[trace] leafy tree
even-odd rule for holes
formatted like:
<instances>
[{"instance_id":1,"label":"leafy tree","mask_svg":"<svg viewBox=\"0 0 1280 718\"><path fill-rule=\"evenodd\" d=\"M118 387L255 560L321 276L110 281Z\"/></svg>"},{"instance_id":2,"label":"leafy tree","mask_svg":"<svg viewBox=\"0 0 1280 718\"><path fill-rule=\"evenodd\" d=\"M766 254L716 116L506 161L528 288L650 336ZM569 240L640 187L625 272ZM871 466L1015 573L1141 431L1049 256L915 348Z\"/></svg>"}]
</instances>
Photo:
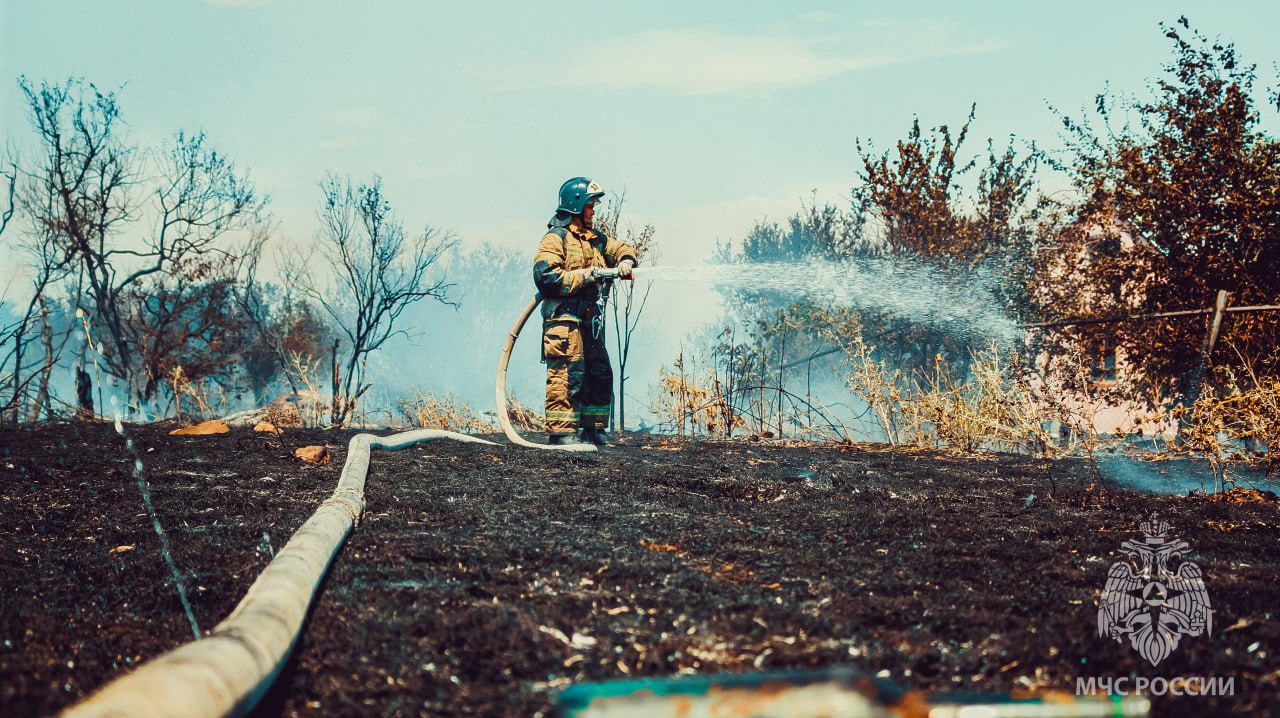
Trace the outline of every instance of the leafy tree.
<instances>
[{"instance_id":1,"label":"leafy tree","mask_svg":"<svg viewBox=\"0 0 1280 718\"><path fill-rule=\"evenodd\" d=\"M1002 150L988 140L985 162L961 159L974 112L955 134L946 124L926 132L917 118L891 150L878 151L870 141L858 140L858 183L852 190L852 207L847 212L832 206L805 205L784 224L759 222L742 242L740 252L721 247L720 259L727 262L780 263L779 272L799 272L824 263L903 265L965 288L977 284L992 290L1001 309L1014 314L1026 313L1025 268L1036 241L1037 204L1032 201L1034 178L1042 155L1034 146L1022 151L1013 137ZM839 306L814 297L798 301L778 291L732 290L729 321L746 331L724 331L713 352L725 370L724 384L736 391L753 386L774 386L780 414L785 410L785 368L803 367L807 384L815 360L836 350L831 345L850 346L854 339L876 347L876 356L904 373L932 368L939 356L961 375L984 339L970 332L958 333L894 312L890 295L882 306ZM958 180L962 175L978 169L973 193L966 195ZM757 395L753 402L762 408L766 400Z\"/></svg>"},{"instance_id":2,"label":"leafy tree","mask_svg":"<svg viewBox=\"0 0 1280 718\"><path fill-rule=\"evenodd\" d=\"M960 155L975 115L972 107L969 117L956 134L945 124L925 134L917 118L896 148L878 154L870 144L858 143L861 182L853 191L856 224L862 228L865 253L918 263L937 270L941 280L964 286L979 284L992 288L1005 311L1015 315L1025 311L1026 301L1019 275L1010 271L1022 266L1031 250L1036 211L1030 199L1041 154L1033 145L1020 153L1013 137L1001 152L988 140L986 161L979 171L970 209L957 178L979 166L977 157L963 162ZM871 310L863 315L864 338L882 359L907 372L930 368L939 356L960 374L984 338L957 334L893 314L892 310Z\"/></svg>"},{"instance_id":3,"label":"leafy tree","mask_svg":"<svg viewBox=\"0 0 1280 718\"><path fill-rule=\"evenodd\" d=\"M974 160L957 166L957 155L966 138L973 115L973 111L954 139L948 125L942 125L929 135L923 134L918 118L914 120L906 139L898 142L895 150L877 154L870 143L857 142L857 149L861 163L860 182L853 190L855 212L863 225L869 220L878 224L881 234L872 246L888 255L927 259L941 263L978 257L987 247L979 245L967 219L956 208L956 178L974 166Z\"/></svg>"},{"instance_id":4,"label":"leafy tree","mask_svg":"<svg viewBox=\"0 0 1280 718\"><path fill-rule=\"evenodd\" d=\"M1036 203L1032 201L1034 178L1042 154L1033 146L1021 152L1014 138L1000 151L988 140L986 161L980 168L970 204L957 179L980 165L978 159L960 160L973 113L956 134L946 124L926 132L917 118L894 149L878 152L870 142L857 142L860 166L851 213L836 208L809 206L790 219L785 229L776 224L758 224L744 241L739 261L830 261L856 263L881 258L932 268L942 280L963 284L977 282L994 289L1006 312L1025 314L1028 302L1025 292L1026 267L1035 244ZM954 367L964 367L979 338L960 336L880 308L817 307L801 303L785 306L788 321L803 330L806 316L822 318L805 333L812 335L817 327L834 323L857 327L882 358L905 371L931 367L939 354ZM769 302L775 312L781 309L777 297ZM838 317L853 312L859 320ZM778 323L764 319L766 330Z\"/></svg>"},{"instance_id":5,"label":"leafy tree","mask_svg":"<svg viewBox=\"0 0 1280 718\"><path fill-rule=\"evenodd\" d=\"M1035 295L1045 318L1121 315L1212 307L1217 290L1231 291L1233 305L1280 303L1280 143L1261 130L1253 99L1255 66L1240 62L1233 45L1207 39L1184 18L1162 28L1173 45L1173 58L1146 99L1118 98L1105 92L1096 99L1097 130L1088 119L1062 118L1066 137L1073 154L1069 170L1082 198L1040 265ZM1051 344L1115 342L1135 371L1134 389L1153 404L1163 399L1158 389L1173 380L1175 394L1186 394L1197 369L1205 322L1194 318L1170 318L1157 321L1113 323L1077 327L1049 338ZM1216 381L1220 386L1250 363L1263 374L1274 374L1278 358L1274 350L1280 319L1275 313L1228 314L1222 336L1233 348L1215 352ZM1081 263L1082 270L1063 280L1060 256ZM1116 126L1123 113L1137 120Z\"/></svg>"}]
</instances>

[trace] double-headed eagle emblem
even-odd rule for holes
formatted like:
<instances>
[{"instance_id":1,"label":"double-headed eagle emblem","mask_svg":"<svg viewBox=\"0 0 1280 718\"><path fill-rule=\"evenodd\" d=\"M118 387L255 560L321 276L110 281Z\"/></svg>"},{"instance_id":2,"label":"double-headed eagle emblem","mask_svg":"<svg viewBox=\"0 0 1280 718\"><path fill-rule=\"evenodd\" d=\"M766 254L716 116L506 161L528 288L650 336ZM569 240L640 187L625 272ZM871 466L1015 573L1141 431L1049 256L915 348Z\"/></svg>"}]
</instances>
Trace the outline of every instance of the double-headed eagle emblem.
<instances>
[{"instance_id":1,"label":"double-headed eagle emblem","mask_svg":"<svg viewBox=\"0 0 1280 718\"><path fill-rule=\"evenodd\" d=\"M1154 666L1158 664L1176 648L1182 636L1209 635L1212 627L1212 611L1200 568L1192 561L1180 561L1176 571L1170 569L1169 560L1181 557L1191 549L1188 543L1169 537L1169 523L1158 520L1153 512L1150 521L1141 523L1143 541L1127 540L1120 546L1131 561L1117 561L1110 567L1098 610L1098 631L1100 636L1108 636L1120 642L1127 636L1134 649Z\"/></svg>"}]
</instances>

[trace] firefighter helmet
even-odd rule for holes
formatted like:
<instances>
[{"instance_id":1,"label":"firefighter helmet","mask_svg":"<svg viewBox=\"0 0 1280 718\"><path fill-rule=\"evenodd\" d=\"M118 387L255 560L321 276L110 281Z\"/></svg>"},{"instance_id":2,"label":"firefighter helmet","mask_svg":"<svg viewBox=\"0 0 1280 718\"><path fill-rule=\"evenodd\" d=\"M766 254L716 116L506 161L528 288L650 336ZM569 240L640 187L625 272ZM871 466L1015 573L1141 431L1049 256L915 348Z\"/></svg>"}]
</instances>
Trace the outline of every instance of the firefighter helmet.
<instances>
[{"instance_id":1,"label":"firefighter helmet","mask_svg":"<svg viewBox=\"0 0 1280 718\"><path fill-rule=\"evenodd\" d=\"M564 182L559 191L559 203L557 211L563 211L574 215L581 214L584 208L589 202L596 201L605 194L603 188L595 181L585 177L576 177Z\"/></svg>"}]
</instances>

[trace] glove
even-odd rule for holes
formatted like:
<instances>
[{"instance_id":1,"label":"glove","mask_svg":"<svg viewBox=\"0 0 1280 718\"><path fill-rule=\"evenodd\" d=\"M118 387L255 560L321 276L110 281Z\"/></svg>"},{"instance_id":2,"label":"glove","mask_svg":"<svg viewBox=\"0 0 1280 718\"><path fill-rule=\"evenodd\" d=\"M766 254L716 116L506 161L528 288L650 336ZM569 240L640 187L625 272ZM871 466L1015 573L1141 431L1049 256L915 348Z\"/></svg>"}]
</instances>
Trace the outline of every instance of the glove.
<instances>
[{"instance_id":1,"label":"glove","mask_svg":"<svg viewBox=\"0 0 1280 718\"><path fill-rule=\"evenodd\" d=\"M629 258L622 260L617 266L620 278L626 279L631 277L634 266L634 262Z\"/></svg>"},{"instance_id":2,"label":"glove","mask_svg":"<svg viewBox=\"0 0 1280 718\"><path fill-rule=\"evenodd\" d=\"M584 268L582 269L572 270L567 274L579 276L583 285L597 281L597 279L594 268Z\"/></svg>"}]
</instances>

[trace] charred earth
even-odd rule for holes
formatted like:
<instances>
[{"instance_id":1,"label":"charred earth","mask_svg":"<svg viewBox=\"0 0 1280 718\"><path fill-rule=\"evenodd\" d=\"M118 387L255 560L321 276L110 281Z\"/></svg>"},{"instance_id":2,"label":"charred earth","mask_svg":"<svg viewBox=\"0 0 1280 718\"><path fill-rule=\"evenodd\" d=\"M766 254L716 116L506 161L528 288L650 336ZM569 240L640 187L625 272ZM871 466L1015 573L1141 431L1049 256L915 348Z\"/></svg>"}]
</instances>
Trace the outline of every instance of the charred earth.
<instances>
[{"instance_id":1,"label":"charred earth","mask_svg":"<svg viewBox=\"0 0 1280 718\"><path fill-rule=\"evenodd\" d=\"M1009 455L969 456L868 445L802 446L766 441L696 442L636 435L594 456L441 441L373 455L364 517L332 566L291 660L257 715L534 715L547 713L558 689L573 683L630 677L851 665L911 689L989 693L1053 689L1074 692L1078 677L1198 676L1234 679L1234 696L1155 698L1155 716L1280 711L1280 671L1276 671L1280 506L1273 494L1237 490L1225 496L1150 496L1097 485L1086 460L1047 461ZM134 478L135 458L111 424L61 424L0 430L0 703L6 716L52 714L140 663L193 637ZM170 425L128 426L201 629L211 628L231 610L275 552L333 489L351 432L292 430L278 436L241 429L214 436L169 437ZM1152 511L1168 522L1204 572L1215 616L1211 635L1187 638L1155 669L1129 646L1097 635L1097 605L1109 568ZM295 447L325 444L335 462L313 466L293 457Z\"/></svg>"}]
</instances>

